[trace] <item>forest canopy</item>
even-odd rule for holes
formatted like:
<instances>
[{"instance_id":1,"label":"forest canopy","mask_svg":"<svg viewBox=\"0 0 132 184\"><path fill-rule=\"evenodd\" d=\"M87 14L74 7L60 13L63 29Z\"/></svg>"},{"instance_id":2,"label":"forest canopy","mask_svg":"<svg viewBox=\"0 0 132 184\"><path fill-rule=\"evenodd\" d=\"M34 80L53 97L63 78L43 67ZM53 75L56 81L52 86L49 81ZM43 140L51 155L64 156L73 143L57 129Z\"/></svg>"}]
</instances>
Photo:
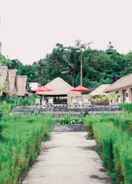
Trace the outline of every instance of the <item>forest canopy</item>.
<instances>
[{"instance_id":1,"label":"forest canopy","mask_svg":"<svg viewBox=\"0 0 132 184\"><path fill-rule=\"evenodd\" d=\"M16 68L18 74L27 75L29 82L33 81L38 82L43 85L53 79L57 77L61 77L72 85L76 86L80 84L80 61L82 57L83 65L83 85L89 87L93 88L103 83L111 83L123 76L127 74L132 73L132 52L125 54L120 53L109 43L107 50L100 50L92 49L88 46L78 43L74 46L65 46L59 43L53 49L51 53L47 54L45 57L34 63L30 65L25 65L17 59L11 60L0 54L0 64L6 65L10 68Z\"/></svg>"}]
</instances>

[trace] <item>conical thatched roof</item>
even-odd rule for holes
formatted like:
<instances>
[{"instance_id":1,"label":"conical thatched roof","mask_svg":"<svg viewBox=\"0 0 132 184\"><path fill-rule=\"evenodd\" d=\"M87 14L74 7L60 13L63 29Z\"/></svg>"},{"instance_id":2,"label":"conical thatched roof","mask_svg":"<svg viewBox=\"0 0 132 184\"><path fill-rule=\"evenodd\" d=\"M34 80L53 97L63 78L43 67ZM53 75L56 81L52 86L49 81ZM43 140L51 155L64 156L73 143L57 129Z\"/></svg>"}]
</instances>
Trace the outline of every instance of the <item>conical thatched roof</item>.
<instances>
[{"instance_id":1,"label":"conical thatched roof","mask_svg":"<svg viewBox=\"0 0 132 184\"><path fill-rule=\"evenodd\" d=\"M121 78L115 82L106 89L106 92L110 92L114 91L128 87L131 87L132 85L132 74L128 74L130 75L127 75Z\"/></svg>"},{"instance_id":2,"label":"conical thatched roof","mask_svg":"<svg viewBox=\"0 0 132 184\"><path fill-rule=\"evenodd\" d=\"M73 87L62 79L63 78L58 77L56 78L44 86L46 87L52 90L53 91L50 91L43 94L45 95L68 95L69 92Z\"/></svg>"},{"instance_id":3,"label":"conical thatched roof","mask_svg":"<svg viewBox=\"0 0 132 184\"><path fill-rule=\"evenodd\" d=\"M106 95L105 90L111 85L109 84L103 84L101 85L94 90L88 95L92 96L103 95Z\"/></svg>"}]
</instances>

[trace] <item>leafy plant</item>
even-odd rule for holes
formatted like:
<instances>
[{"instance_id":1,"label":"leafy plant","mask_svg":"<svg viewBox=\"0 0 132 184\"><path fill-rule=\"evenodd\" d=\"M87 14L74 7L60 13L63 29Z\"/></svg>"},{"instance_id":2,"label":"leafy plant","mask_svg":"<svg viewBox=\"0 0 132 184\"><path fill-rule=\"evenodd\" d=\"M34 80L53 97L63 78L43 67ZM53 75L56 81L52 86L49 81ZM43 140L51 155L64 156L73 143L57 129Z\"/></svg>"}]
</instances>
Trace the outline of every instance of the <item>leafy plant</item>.
<instances>
[{"instance_id":1,"label":"leafy plant","mask_svg":"<svg viewBox=\"0 0 132 184\"><path fill-rule=\"evenodd\" d=\"M63 115L63 119L62 117L59 121L60 124L65 125L69 125L78 124L82 124L83 122L81 117L77 117L69 115L65 115L64 117Z\"/></svg>"}]
</instances>

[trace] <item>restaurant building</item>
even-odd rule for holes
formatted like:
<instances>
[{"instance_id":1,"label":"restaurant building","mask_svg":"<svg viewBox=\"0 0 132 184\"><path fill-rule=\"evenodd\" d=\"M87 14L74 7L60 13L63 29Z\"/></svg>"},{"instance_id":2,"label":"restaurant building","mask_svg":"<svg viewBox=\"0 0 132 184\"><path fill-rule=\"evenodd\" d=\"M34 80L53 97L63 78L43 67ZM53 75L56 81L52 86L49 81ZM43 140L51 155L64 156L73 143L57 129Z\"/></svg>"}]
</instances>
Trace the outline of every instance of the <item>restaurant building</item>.
<instances>
[{"instance_id":1,"label":"restaurant building","mask_svg":"<svg viewBox=\"0 0 132 184\"><path fill-rule=\"evenodd\" d=\"M81 107L85 105L88 105L89 101L88 98L88 94L91 90L82 86L79 86L75 88L62 79L63 78L58 77L56 78L44 86L39 87L36 93L37 94L41 96L41 100L40 104L45 105L62 105L66 105L70 108L79 107Z\"/></svg>"},{"instance_id":2,"label":"restaurant building","mask_svg":"<svg viewBox=\"0 0 132 184\"><path fill-rule=\"evenodd\" d=\"M68 102L68 96L69 92L73 87L61 78L59 77L56 78L45 85L46 88L50 89L50 90L46 92L45 91L43 95L44 97L43 103L54 104L67 104Z\"/></svg>"}]
</instances>

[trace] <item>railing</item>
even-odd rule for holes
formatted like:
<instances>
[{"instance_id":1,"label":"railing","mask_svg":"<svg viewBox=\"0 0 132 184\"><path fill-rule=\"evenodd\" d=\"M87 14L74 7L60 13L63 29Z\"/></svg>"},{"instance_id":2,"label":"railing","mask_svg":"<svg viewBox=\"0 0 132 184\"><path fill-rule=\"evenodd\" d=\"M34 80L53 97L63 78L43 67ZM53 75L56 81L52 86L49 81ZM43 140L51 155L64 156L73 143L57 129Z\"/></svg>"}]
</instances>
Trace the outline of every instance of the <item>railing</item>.
<instances>
[{"instance_id":1,"label":"railing","mask_svg":"<svg viewBox=\"0 0 132 184\"><path fill-rule=\"evenodd\" d=\"M104 105L106 106L100 105L94 105L82 106L70 107L68 105L64 104L57 104L59 105L54 105L42 106L38 105L40 106L18 106L12 110L14 111L12 112L23 113L35 113L52 112L64 112L68 113L69 112L84 113L105 112L114 112L119 111L121 110L119 105Z\"/></svg>"}]
</instances>

